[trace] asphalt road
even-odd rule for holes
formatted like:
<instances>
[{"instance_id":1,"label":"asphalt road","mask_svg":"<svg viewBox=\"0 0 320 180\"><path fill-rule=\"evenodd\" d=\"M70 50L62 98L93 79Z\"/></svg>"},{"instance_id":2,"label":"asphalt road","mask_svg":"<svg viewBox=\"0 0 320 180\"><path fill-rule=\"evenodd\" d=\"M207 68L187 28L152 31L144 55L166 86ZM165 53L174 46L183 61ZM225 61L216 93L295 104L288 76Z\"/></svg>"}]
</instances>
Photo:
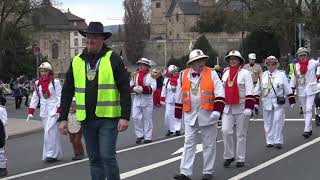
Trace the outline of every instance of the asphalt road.
<instances>
[{"instance_id":1,"label":"asphalt road","mask_svg":"<svg viewBox=\"0 0 320 180\"><path fill-rule=\"evenodd\" d=\"M217 141L217 153L214 179L250 179L254 180L285 179L298 180L302 179L307 180L319 179L318 173L320 158L319 154L320 150L320 127L313 126L313 137L307 140L302 137L304 122L300 120L302 117L299 113L298 107L286 111L288 121L286 121L284 131L284 148L280 150L266 147L263 127L263 122L259 120L261 114L250 122L248 136L246 166L243 168L236 168L234 163L230 168L223 168L223 145L220 130ZM118 158L122 179L135 180L145 180L149 179L158 180L164 180L171 179L175 174L179 173L179 168L184 138L183 136L167 138L163 137L166 132L163 125L164 108L154 108L154 141L152 144L136 146L132 122L128 131L119 134L118 147ZM90 179L89 172L88 161L86 160L75 162L71 161L72 153L72 149L67 137L63 136L63 142L64 156L63 160L53 164L48 164L41 161L43 133L36 133L23 137L11 139L7 142L8 160L8 167L9 175L6 179L44 180L68 179L72 180L76 179L81 180L85 180ZM195 163L193 179L201 179L202 160L201 145L199 145ZM25 108L16 111L8 106L9 116L25 117Z\"/></svg>"}]
</instances>

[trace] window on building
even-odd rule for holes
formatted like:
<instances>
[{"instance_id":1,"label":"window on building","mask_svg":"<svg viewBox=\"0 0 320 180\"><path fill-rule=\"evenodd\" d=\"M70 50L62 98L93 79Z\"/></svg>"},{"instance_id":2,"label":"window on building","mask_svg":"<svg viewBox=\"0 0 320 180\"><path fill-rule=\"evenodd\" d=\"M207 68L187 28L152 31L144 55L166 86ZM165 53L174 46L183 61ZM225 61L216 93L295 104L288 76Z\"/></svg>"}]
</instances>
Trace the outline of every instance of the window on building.
<instances>
[{"instance_id":1,"label":"window on building","mask_svg":"<svg viewBox=\"0 0 320 180\"><path fill-rule=\"evenodd\" d=\"M79 49L75 49L75 50L74 53L75 51L75 56L79 54Z\"/></svg>"},{"instance_id":2,"label":"window on building","mask_svg":"<svg viewBox=\"0 0 320 180\"><path fill-rule=\"evenodd\" d=\"M74 31L74 36L78 36L78 32L76 31Z\"/></svg>"},{"instance_id":3,"label":"window on building","mask_svg":"<svg viewBox=\"0 0 320 180\"><path fill-rule=\"evenodd\" d=\"M82 46L85 46L86 44L85 38L82 38Z\"/></svg>"},{"instance_id":4,"label":"window on building","mask_svg":"<svg viewBox=\"0 0 320 180\"><path fill-rule=\"evenodd\" d=\"M74 26L77 26L77 22L75 20L73 23Z\"/></svg>"},{"instance_id":5,"label":"window on building","mask_svg":"<svg viewBox=\"0 0 320 180\"><path fill-rule=\"evenodd\" d=\"M179 39L180 37L179 33L178 35L177 33L176 38Z\"/></svg>"},{"instance_id":6,"label":"window on building","mask_svg":"<svg viewBox=\"0 0 320 180\"><path fill-rule=\"evenodd\" d=\"M52 59L57 59L59 56L59 50L58 45L59 44L56 43L52 44Z\"/></svg>"},{"instance_id":7,"label":"window on building","mask_svg":"<svg viewBox=\"0 0 320 180\"><path fill-rule=\"evenodd\" d=\"M156 8L160 8L161 7L161 3L159 2L156 3Z\"/></svg>"},{"instance_id":8,"label":"window on building","mask_svg":"<svg viewBox=\"0 0 320 180\"><path fill-rule=\"evenodd\" d=\"M171 36L172 35L172 31L169 31L169 35Z\"/></svg>"},{"instance_id":9,"label":"window on building","mask_svg":"<svg viewBox=\"0 0 320 180\"><path fill-rule=\"evenodd\" d=\"M178 23L179 19L179 14L176 14L176 20Z\"/></svg>"},{"instance_id":10,"label":"window on building","mask_svg":"<svg viewBox=\"0 0 320 180\"><path fill-rule=\"evenodd\" d=\"M74 39L74 46L79 46L79 44L78 39Z\"/></svg>"}]
</instances>

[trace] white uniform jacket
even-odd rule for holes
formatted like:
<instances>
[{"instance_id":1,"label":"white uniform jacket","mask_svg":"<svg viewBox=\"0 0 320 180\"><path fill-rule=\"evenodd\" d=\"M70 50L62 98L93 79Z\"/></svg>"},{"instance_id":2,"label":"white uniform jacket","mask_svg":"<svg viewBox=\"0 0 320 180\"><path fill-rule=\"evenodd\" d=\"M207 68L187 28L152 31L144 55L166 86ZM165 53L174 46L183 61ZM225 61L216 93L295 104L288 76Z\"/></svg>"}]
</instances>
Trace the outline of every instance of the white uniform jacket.
<instances>
[{"instance_id":1,"label":"white uniform jacket","mask_svg":"<svg viewBox=\"0 0 320 180\"><path fill-rule=\"evenodd\" d=\"M0 119L5 127L6 125L7 127L7 120L8 120L7 116L7 112L4 106L0 105Z\"/></svg>"},{"instance_id":2,"label":"white uniform jacket","mask_svg":"<svg viewBox=\"0 0 320 180\"><path fill-rule=\"evenodd\" d=\"M35 89L34 91L31 99L29 108L31 108L36 109L40 98L40 117L53 116L57 113L57 109L60 107L61 91L62 88L61 87L60 81L58 79L54 79L54 81L49 84L50 97L47 99L44 98L41 85L38 86L38 79L35 83L35 88L37 88L37 90ZM54 83L54 87L53 85L52 83Z\"/></svg>"},{"instance_id":3,"label":"white uniform jacket","mask_svg":"<svg viewBox=\"0 0 320 180\"><path fill-rule=\"evenodd\" d=\"M153 92L155 91L157 87L156 80L151 77L151 73L149 73L144 76L143 85L145 86L149 86L149 88L151 88L152 93L146 94L143 93L139 94L135 94L133 102L133 106L142 107L144 107L148 105L153 105L153 101L152 92ZM134 80L133 78L130 82L130 87L133 88L134 86L138 86L138 80L139 72Z\"/></svg>"},{"instance_id":4,"label":"white uniform jacket","mask_svg":"<svg viewBox=\"0 0 320 180\"><path fill-rule=\"evenodd\" d=\"M241 114L244 112L245 108L245 101L247 96L252 96L253 98L254 90L253 83L251 75L251 73L247 70L243 68L241 68L238 73L237 79L237 83L239 91L239 96L240 100L238 105L230 105L226 104L224 108L224 113L229 113L230 110L231 112L231 114ZM222 78L223 86L224 87L226 86L226 82L229 76L229 73L230 71L228 67L223 74Z\"/></svg>"},{"instance_id":5,"label":"white uniform jacket","mask_svg":"<svg viewBox=\"0 0 320 180\"><path fill-rule=\"evenodd\" d=\"M165 97L165 102L171 104L175 105L175 99L177 98L175 98L177 90L177 86L174 86L170 84L169 79L170 78L165 78L163 84L162 90L161 93L161 97Z\"/></svg>"},{"instance_id":6,"label":"white uniform jacket","mask_svg":"<svg viewBox=\"0 0 320 180\"><path fill-rule=\"evenodd\" d=\"M190 126L194 126L196 121L198 120L198 125L200 126L204 126L216 123L217 120L212 119L208 118L211 116L212 111L205 110L200 107L200 98L199 91L196 96L191 93L190 92L191 104L191 111L189 112L183 112L184 123L190 125ZM211 70L211 78L214 83L214 95L216 99L219 98L224 100L225 96L224 89L222 85L222 83L217 73L213 70ZM177 91L176 99L176 103L181 104L182 102L182 96L181 89L183 73L185 72L182 72L178 80ZM193 86L196 84L200 83L200 80L202 76L202 72L199 76L194 77L190 75L195 71L191 67L189 73L187 77L191 82L191 86ZM200 92L200 87L199 90Z\"/></svg>"},{"instance_id":7,"label":"white uniform jacket","mask_svg":"<svg viewBox=\"0 0 320 180\"><path fill-rule=\"evenodd\" d=\"M308 69L305 75L303 77L300 72L300 67L299 63L296 63L294 69L295 73L292 77L290 83L291 88L296 88L297 94L299 96L305 97L311 95L318 93L320 91L317 89L316 70L319 65L320 67L320 62L316 60L312 59L310 59L308 65ZM303 82L304 80L304 83L300 83L298 82Z\"/></svg>"},{"instance_id":8,"label":"white uniform jacket","mask_svg":"<svg viewBox=\"0 0 320 180\"><path fill-rule=\"evenodd\" d=\"M270 73L269 71L265 71L260 77L260 79L258 79L258 82L255 87L254 93L256 96L260 96L262 101L263 107L266 110L272 110L273 107L278 109L279 105L280 104L277 104L276 94L280 97L286 97L290 95L292 95L292 91L285 73L283 71L275 70L274 72ZM273 85L274 89L273 91L271 84L271 83L268 82L271 81ZM275 89L276 95L274 92ZM271 76L269 75L272 74Z\"/></svg>"}]
</instances>

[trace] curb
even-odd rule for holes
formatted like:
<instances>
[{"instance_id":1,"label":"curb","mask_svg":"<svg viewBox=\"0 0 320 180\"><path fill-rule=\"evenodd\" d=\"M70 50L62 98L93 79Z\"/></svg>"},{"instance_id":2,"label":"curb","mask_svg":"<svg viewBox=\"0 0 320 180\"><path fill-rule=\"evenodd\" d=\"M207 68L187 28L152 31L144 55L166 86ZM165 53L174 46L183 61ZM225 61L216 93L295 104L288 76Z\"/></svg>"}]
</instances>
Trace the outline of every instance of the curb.
<instances>
[{"instance_id":1,"label":"curb","mask_svg":"<svg viewBox=\"0 0 320 180\"><path fill-rule=\"evenodd\" d=\"M17 138L29 135L43 131L43 130L42 126L41 128L36 128L32 130L28 131L23 131L18 133L12 134L8 136L8 140L11 139Z\"/></svg>"}]
</instances>

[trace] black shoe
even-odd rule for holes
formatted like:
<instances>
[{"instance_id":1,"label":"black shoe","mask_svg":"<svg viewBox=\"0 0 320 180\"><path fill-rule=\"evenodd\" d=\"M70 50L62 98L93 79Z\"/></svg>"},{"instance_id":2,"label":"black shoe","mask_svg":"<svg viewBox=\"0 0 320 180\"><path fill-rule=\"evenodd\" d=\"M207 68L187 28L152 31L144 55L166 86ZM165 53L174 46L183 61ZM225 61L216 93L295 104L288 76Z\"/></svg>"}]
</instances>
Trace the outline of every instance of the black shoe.
<instances>
[{"instance_id":1,"label":"black shoe","mask_svg":"<svg viewBox=\"0 0 320 180\"><path fill-rule=\"evenodd\" d=\"M169 136L173 134L173 132L169 132L171 131L169 129L165 136L169 137Z\"/></svg>"},{"instance_id":2,"label":"black shoe","mask_svg":"<svg viewBox=\"0 0 320 180\"><path fill-rule=\"evenodd\" d=\"M0 168L0 177L7 176L8 173L6 168Z\"/></svg>"},{"instance_id":3,"label":"black shoe","mask_svg":"<svg viewBox=\"0 0 320 180\"><path fill-rule=\"evenodd\" d=\"M153 141L151 140L144 140L143 143L146 144L151 143Z\"/></svg>"},{"instance_id":4,"label":"black shoe","mask_svg":"<svg viewBox=\"0 0 320 180\"><path fill-rule=\"evenodd\" d=\"M266 148L267 147L270 148L274 146L273 144L267 144Z\"/></svg>"},{"instance_id":5,"label":"black shoe","mask_svg":"<svg viewBox=\"0 0 320 180\"><path fill-rule=\"evenodd\" d=\"M141 138L137 138L136 143L137 144L138 144L142 143L142 139L143 141L144 137L139 137Z\"/></svg>"},{"instance_id":6,"label":"black shoe","mask_svg":"<svg viewBox=\"0 0 320 180\"><path fill-rule=\"evenodd\" d=\"M181 135L180 131L176 131L175 136L180 136Z\"/></svg>"},{"instance_id":7,"label":"black shoe","mask_svg":"<svg viewBox=\"0 0 320 180\"><path fill-rule=\"evenodd\" d=\"M46 157L45 161L49 163L52 163L57 161L57 159L55 158L50 157Z\"/></svg>"},{"instance_id":8,"label":"black shoe","mask_svg":"<svg viewBox=\"0 0 320 180\"><path fill-rule=\"evenodd\" d=\"M183 174L178 174L180 175L176 175L175 174L174 179L179 180L190 180L192 179L187 176Z\"/></svg>"},{"instance_id":9,"label":"black shoe","mask_svg":"<svg viewBox=\"0 0 320 180\"><path fill-rule=\"evenodd\" d=\"M202 176L202 180L211 180L213 176L211 175L213 174L205 174Z\"/></svg>"},{"instance_id":10,"label":"black shoe","mask_svg":"<svg viewBox=\"0 0 320 180\"><path fill-rule=\"evenodd\" d=\"M320 126L320 118L318 114L317 116L316 114L315 119L316 126Z\"/></svg>"},{"instance_id":11,"label":"black shoe","mask_svg":"<svg viewBox=\"0 0 320 180\"><path fill-rule=\"evenodd\" d=\"M305 137L304 138L308 139L312 134L312 131L308 132L305 132L301 135Z\"/></svg>"},{"instance_id":12,"label":"black shoe","mask_svg":"<svg viewBox=\"0 0 320 180\"><path fill-rule=\"evenodd\" d=\"M244 167L244 162L237 162L236 165L237 169L238 168Z\"/></svg>"},{"instance_id":13,"label":"black shoe","mask_svg":"<svg viewBox=\"0 0 320 180\"><path fill-rule=\"evenodd\" d=\"M229 159L225 159L224 164L223 163L224 167L226 167L230 166L230 164L234 161L236 160L233 158Z\"/></svg>"},{"instance_id":14,"label":"black shoe","mask_svg":"<svg viewBox=\"0 0 320 180\"><path fill-rule=\"evenodd\" d=\"M84 159L84 155L82 154L78 155L76 155L73 157L72 158L73 161L81 160Z\"/></svg>"},{"instance_id":15,"label":"black shoe","mask_svg":"<svg viewBox=\"0 0 320 180\"><path fill-rule=\"evenodd\" d=\"M303 115L303 110L301 106L300 109L300 114Z\"/></svg>"},{"instance_id":16,"label":"black shoe","mask_svg":"<svg viewBox=\"0 0 320 180\"><path fill-rule=\"evenodd\" d=\"M282 149L282 144L278 143L274 145L276 146L275 147L278 149Z\"/></svg>"}]
</instances>

